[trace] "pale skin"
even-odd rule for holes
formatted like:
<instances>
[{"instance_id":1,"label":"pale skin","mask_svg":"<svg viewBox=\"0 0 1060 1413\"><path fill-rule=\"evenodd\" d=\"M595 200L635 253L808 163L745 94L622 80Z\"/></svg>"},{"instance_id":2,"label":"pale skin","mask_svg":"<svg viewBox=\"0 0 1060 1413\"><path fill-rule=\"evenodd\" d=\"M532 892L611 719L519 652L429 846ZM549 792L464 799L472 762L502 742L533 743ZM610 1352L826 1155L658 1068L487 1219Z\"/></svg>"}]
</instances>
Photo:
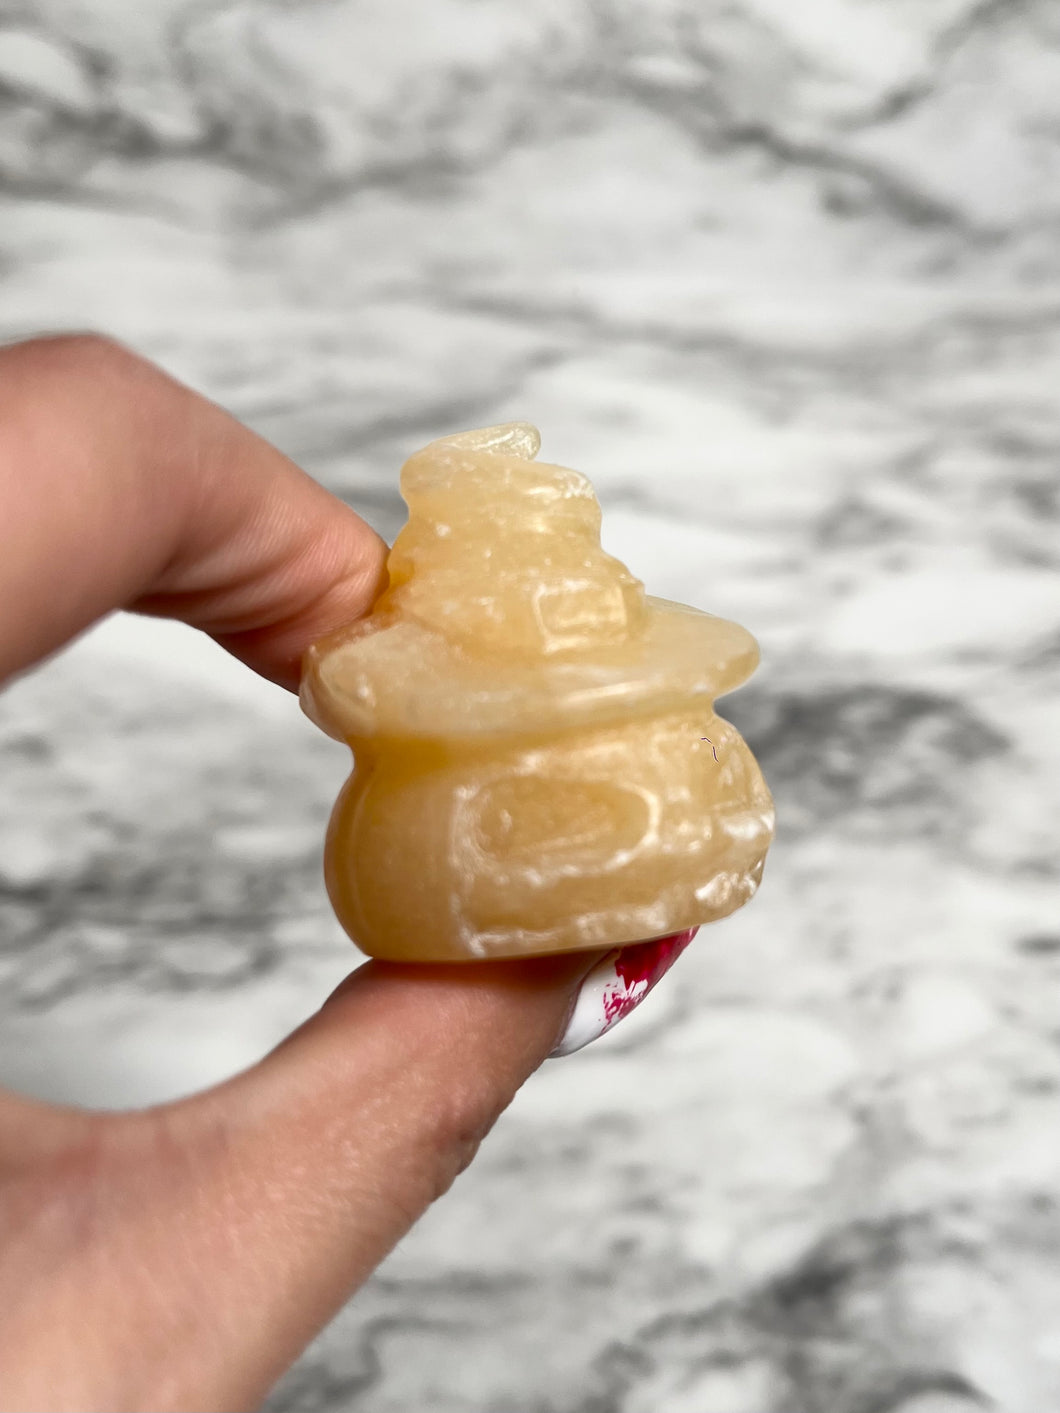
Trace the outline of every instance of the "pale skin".
<instances>
[{"instance_id":1,"label":"pale skin","mask_svg":"<svg viewBox=\"0 0 1060 1413\"><path fill-rule=\"evenodd\" d=\"M580 981L597 957L571 956L453 968L369 963L355 972L298 1031L252 1069L205 1093L147 1110L114 1115L58 1108L0 1091L0 1410L221 1410L250 1408L472 1157L485 1134L562 1032ZM28 669L115 608L180 619L209 634L250 668L291 690L297 686L301 653L315 638L366 612L383 582L386 546L354 512L220 409L108 340L89 336L39 340L0 350L0 604L0 682Z\"/></svg>"}]
</instances>

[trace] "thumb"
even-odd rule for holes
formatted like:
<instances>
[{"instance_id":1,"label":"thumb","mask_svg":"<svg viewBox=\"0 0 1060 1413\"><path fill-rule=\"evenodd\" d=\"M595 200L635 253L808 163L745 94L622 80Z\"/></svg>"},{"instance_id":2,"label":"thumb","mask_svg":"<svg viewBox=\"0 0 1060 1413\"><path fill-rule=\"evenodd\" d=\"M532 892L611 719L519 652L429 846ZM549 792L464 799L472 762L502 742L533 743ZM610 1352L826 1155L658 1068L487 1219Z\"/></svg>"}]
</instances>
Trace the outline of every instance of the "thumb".
<instances>
[{"instance_id":1,"label":"thumb","mask_svg":"<svg viewBox=\"0 0 1060 1413\"><path fill-rule=\"evenodd\" d=\"M372 961L353 974L315 1015L257 1066L215 1089L162 1108L101 1120L106 1142L95 1144L91 1171L99 1191L88 1224L80 1223L66 1280L33 1295L33 1318L51 1329L52 1369L78 1369L77 1386L64 1387L57 1405L55 1385L18 1389L33 1405L227 1409L253 1406L435 1198L450 1186L522 1083L552 1049L595 955L571 954L529 961L441 966L400 966Z\"/></svg>"}]
</instances>

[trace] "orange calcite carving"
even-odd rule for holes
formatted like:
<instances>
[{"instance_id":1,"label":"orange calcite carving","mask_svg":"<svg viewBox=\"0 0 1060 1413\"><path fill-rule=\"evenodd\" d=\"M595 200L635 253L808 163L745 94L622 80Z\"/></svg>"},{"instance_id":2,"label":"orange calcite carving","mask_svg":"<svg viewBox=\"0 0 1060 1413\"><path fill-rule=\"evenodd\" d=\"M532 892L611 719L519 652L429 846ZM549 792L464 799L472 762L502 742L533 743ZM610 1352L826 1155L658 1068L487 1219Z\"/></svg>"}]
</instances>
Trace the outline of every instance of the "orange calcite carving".
<instances>
[{"instance_id":1,"label":"orange calcite carving","mask_svg":"<svg viewBox=\"0 0 1060 1413\"><path fill-rule=\"evenodd\" d=\"M607 947L677 932L728 914L753 896L773 832L773 804L755 760L735 729L713 713L713 700L748 678L759 658L753 637L734 623L646 595L642 583L599 546L600 510L590 483L576 472L534 462L540 439L534 427L515 424L444 438L416 454L405 464L400 484L410 515L389 556L389 584L369 616L316 644L306 656L302 704L319 726L352 746L356 764L333 812L326 850L326 881L336 913L353 940L370 955L398 960L464 960Z\"/></svg>"}]
</instances>

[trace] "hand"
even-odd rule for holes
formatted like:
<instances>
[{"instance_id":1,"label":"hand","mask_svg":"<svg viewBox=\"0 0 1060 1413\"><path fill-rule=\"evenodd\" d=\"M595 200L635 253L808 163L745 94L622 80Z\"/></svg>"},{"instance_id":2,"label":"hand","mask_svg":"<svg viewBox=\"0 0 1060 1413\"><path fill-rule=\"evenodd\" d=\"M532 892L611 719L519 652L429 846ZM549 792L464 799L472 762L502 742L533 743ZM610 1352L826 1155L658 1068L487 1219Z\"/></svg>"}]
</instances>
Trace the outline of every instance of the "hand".
<instances>
[{"instance_id":1,"label":"hand","mask_svg":"<svg viewBox=\"0 0 1060 1413\"><path fill-rule=\"evenodd\" d=\"M99 1115L55 1108L0 1092L0 1409L231 1409L252 1406L419 1216L469 1162L481 1139L558 1037L592 958L570 957L446 968L369 963L356 971L309 1021L253 1069L202 1095L140 1112ZM84 337L44 340L0 350L0 598L8 610L0 627L0 680L26 669L115 607L177 618L204 630L253 669L293 690L301 654L311 640L367 611L384 580L385 545L353 512L240 424L128 352L102 339Z\"/></svg>"}]
</instances>

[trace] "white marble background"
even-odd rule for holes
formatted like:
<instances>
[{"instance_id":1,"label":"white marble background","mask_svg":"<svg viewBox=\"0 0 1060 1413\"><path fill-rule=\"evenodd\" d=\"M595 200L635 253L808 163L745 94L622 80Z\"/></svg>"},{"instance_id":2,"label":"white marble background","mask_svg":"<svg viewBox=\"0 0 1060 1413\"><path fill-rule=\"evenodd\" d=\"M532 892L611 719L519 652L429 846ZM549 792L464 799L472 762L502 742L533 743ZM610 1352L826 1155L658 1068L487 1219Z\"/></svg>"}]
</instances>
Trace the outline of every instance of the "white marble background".
<instances>
[{"instance_id":1,"label":"white marble background","mask_svg":"<svg viewBox=\"0 0 1060 1413\"><path fill-rule=\"evenodd\" d=\"M776 790L780 830L762 893L748 910L702 935L669 984L610 1039L534 1079L459 1183L272 1396L272 1413L962 1413L1060 1410L1060 892L1057 858L1060 379L1060 16L1050 0L287 0L0 0L0 338L86 325L114 333L234 410L391 534L402 519L395 474L402 455L440 432L518 415L544 428L546 456L589 472L605 506L605 541L658 591L746 622L764 648L760 677L730 704ZM285 698L179 628L116 619L0 699L0 1079L39 1094L116 1105L184 1092L252 1059L318 1002L351 961L318 881L322 826L346 763Z\"/></svg>"}]
</instances>

